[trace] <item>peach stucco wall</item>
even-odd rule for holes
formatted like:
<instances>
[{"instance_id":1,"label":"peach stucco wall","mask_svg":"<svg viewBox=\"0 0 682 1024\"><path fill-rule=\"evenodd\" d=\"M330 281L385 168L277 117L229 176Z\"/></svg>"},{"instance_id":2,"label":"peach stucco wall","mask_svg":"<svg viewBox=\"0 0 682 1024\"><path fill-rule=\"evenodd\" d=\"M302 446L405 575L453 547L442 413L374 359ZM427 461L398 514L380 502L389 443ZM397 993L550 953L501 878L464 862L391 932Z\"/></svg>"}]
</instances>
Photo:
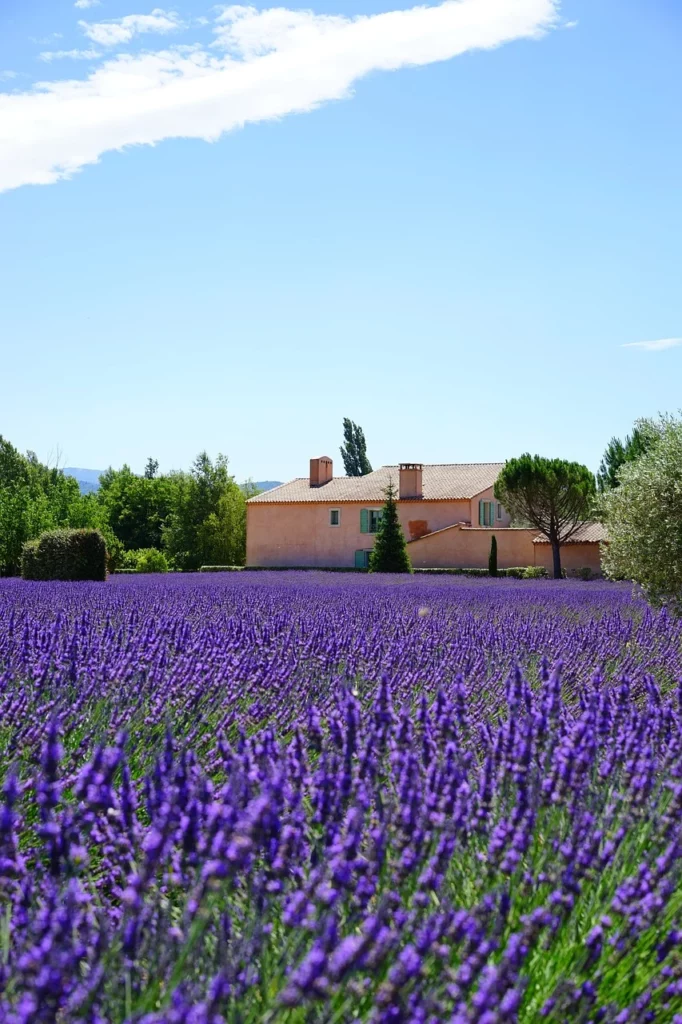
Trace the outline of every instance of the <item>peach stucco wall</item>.
<instances>
[{"instance_id":1,"label":"peach stucco wall","mask_svg":"<svg viewBox=\"0 0 682 1024\"><path fill-rule=\"evenodd\" d=\"M564 545L561 549L561 557L562 567L570 575L582 568L590 568L593 573L601 573L600 546L596 543L576 543ZM536 557L535 564L544 566L551 575L553 567L551 546L547 544L535 544Z\"/></svg>"},{"instance_id":2,"label":"peach stucco wall","mask_svg":"<svg viewBox=\"0 0 682 1024\"><path fill-rule=\"evenodd\" d=\"M260 503L247 504L247 566L353 567L356 550L368 550L373 547L374 535L360 533L360 510L364 507L381 509L381 504L351 503L316 503L290 504ZM431 532L407 545L412 562L416 568L487 568L492 534L497 538L499 568L506 568L539 564L552 569L551 547L546 544L532 544L537 531L505 528L504 523L495 528L461 527L452 525L471 521L472 508L478 521L478 495L474 501L428 502L410 500L399 503L399 515L406 538L410 538L410 523L422 530L425 522ZM599 546L595 544L570 544L562 547L562 563L569 573L587 565L595 572L600 572ZM336 508L340 513L340 526L330 527L330 510Z\"/></svg>"},{"instance_id":3,"label":"peach stucco wall","mask_svg":"<svg viewBox=\"0 0 682 1024\"><path fill-rule=\"evenodd\" d=\"M521 529L494 529L480 528L462 529L455 527L410 543L408 549L413 566L423 568L461 567L466 568L487 568L492 536L496 535L498 552L498 568L534 565L534 547L533 540L538 531Z\"/></svg>"},{"instance_id":4,"label":"peach stucco wall","mask_svg":"<svg viewBox=\"0 0 682 1024\"><path fill-rule=\"evenodd\" d=\"M410 543L408 548L413 566L420 568L487 568L492 536L496 536L498 553L498 565L499 569L533 565L544 566L551 576L553 565L550 544L536 544L532 542L538 535L536 530L516 529L459 528L455 527ZM563 545L561 551L562 566L569 576L581 568L588 567L595 573L601 572L599 545L595 543Z\"/></svg>"},{"instance_id":5,"label":"peach stucco wall","mask_svg":"<svg viewBox=\"0 0 682 1024\"><path fill-rule=\"evenodd\" d=\"M316 502L292 504L258 503L247 504L247 565L260 566L288 566L353 567L356 550L373 548L374 535L360 533L360 509L365 508L381 509L381 504L353 503L326 504ZM409 522L426 522L430 531L438 530L457 522L468 522L470 517L470 501L437 501L427 502L410 500L399 503L399 515L406 538L410 537ZM340 525L334 528L329 525L331 508L340 510Z\"/></svg>"}]
</instances>

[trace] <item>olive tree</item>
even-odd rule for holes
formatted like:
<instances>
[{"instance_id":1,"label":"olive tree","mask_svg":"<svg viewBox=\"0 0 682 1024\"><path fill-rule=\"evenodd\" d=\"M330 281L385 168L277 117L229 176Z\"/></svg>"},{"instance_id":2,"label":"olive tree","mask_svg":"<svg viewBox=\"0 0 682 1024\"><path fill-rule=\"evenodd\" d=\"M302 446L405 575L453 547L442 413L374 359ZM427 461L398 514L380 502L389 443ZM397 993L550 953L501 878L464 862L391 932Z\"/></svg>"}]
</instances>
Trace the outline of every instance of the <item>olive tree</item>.
<instances>
[{"instance_id":1,"label":"olive tree","mask_svg":"<svg viewBox=\"0 0 682 1024\"><path fill-rule=\"evenodd\" d=\"M494 491L496 499L502 503L515 521L526 523L540 531L552 546L554 579L561 578L561 565L560 546L572 537L592 512L596 491L594 475L584 465L559 459L549 459L527 453L517 458L507 461L495 484Z\"/></svg>"},{"instance_id":2,"label":"olive tree","mask_svg":"<svg viewBox=\"0 0 682 1024\"><path fill-rule=\"evenodd\" d=\"M656 421L656 440L638 459L623 466L619 474L619 487L603 495L601 514L608 532L609 542L604 554L605 569L611 577L630 579L640 584L651 602L657 605L666 604L678 613L682 613L682 420L665 415Z\"/></svg>"}]
</instances>

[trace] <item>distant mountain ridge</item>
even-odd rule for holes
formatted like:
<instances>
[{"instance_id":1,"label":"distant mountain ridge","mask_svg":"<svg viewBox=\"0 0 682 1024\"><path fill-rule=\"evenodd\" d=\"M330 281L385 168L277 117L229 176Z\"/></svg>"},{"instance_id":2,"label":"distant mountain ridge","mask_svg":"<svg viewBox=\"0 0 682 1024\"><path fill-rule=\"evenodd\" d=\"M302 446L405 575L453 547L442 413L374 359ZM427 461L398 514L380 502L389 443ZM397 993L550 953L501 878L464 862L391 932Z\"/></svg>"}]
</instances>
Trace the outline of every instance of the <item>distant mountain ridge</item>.
<instances>
[{"instance_id":1,"label":"distant mountain ridge","mask_svg":"<svg viewBox=\"0 0 682 1024\"><path fill-rule=\"evenodd\" d=\"M63 475L75 478L78 482L81 494L96 492L99 488L99 479L104 471L72 467L65 467L63 470Z\"/></svg>"},{"instance_id":2,"label":"distant mountain ridge","mask_svg":"<svg viewBox=\"0 0 682 1024\"><path fill-rule=\"evenodd\" d=\"M256 488L257 488L261 491L267 491L272 489L281 485L282 481L256 481L254 483Z\"/></svg>"},{"instance_id":3,"label":"distant mountain ridge","mask_svg":"<svg viewBox=\"0 0 682 1024\"><path fill-rule=\"evenodd\" d=\"M81 493L83 494L96 492L99 488L99 478L105 471L73 467L65 467L63 470L64 475L72 477L76 479L79 485ZM266 491L274 488L280 485L282 481L257 481L253 483L259 491Z\"/></svg>"}]
</instances>

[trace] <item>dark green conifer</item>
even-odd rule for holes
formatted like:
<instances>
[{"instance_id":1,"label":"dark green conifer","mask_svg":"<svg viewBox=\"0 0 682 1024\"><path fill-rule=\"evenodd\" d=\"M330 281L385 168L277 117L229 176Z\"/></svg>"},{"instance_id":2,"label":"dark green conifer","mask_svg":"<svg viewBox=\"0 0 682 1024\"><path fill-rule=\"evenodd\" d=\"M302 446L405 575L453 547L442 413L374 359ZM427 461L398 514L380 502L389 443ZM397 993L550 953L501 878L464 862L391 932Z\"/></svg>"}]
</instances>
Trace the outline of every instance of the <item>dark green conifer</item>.
<instances>
[{"instance_id":1,"label":"dark green conifer","mask_svg":"<svg viewBox=\"0 0 682 1024\"><path fill-rule=\"evenodd\" d=\"M498 575L497 552L497 543L495 535L492 535L491 546L489 558L489 575L495 577Z\"/></svg>"},{"instance_id":2,"label":"dark green conifer","mask_svg":"<svg viewBox=\"0 0 682 1024\"><path fill-rule=\"evenodd\" d=\"M403 573L413 572L406 544L405 537L398 516L397 493L390 480L384 493L386 499L383 508L380 522L369 564L370 572Z\"/></svg>"}]
</instances>

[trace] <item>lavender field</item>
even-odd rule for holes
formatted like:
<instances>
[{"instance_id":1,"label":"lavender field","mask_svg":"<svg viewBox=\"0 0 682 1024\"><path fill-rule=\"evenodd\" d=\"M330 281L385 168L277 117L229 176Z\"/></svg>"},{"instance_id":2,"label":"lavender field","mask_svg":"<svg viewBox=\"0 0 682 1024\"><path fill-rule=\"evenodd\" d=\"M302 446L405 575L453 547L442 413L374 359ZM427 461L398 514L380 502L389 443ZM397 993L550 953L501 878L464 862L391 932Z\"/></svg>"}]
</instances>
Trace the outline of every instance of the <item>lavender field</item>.
<instances>
[{"instance_id":1,"label":"lavender field","mask_svg":"<svg viewBox=\"0 0 682 1024\"><path fill-rule=\"evenodd\" d=\"M168 1022L174 1024L473 1022L682 1022L682 624L652 611L626 584L260 573L234 575L119 577L102 584L0 582L0 741L1 745L0 882L0 1022Z\"/></svg>"}]
</instances>

